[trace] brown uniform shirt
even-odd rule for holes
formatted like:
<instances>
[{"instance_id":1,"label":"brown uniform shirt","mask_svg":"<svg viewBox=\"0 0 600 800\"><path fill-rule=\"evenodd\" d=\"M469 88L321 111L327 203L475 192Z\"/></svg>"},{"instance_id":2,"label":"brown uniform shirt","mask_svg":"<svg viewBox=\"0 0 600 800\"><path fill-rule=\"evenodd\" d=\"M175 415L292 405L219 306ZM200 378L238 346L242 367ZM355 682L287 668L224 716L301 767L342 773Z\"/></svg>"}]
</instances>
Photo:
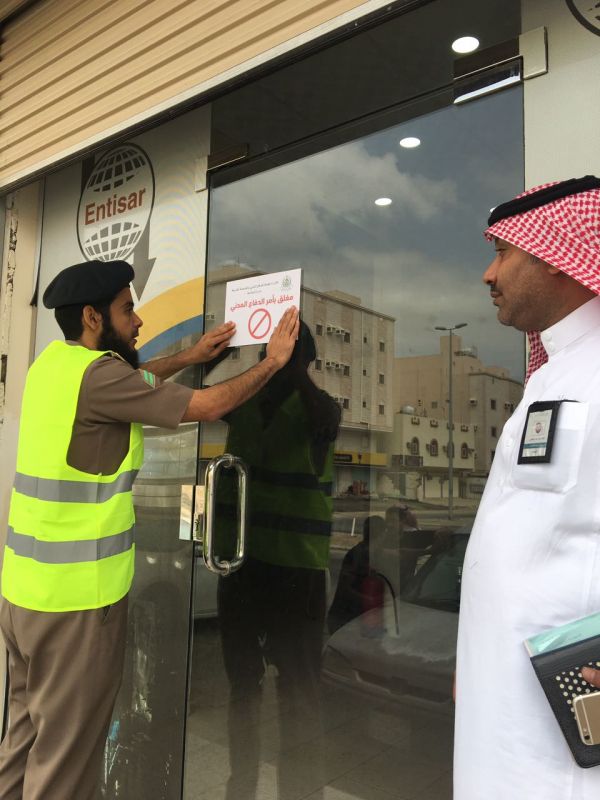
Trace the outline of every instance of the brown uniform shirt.
<instances>
[{"instance_id":1,"label":"brown uniform shirt","mask_svg":"<svg viewBox=\"0 0 600 800\"><path fill-rule=\"evenodd\" d=\"M103 356L92 363L85 371L81 386L71 440L67 458L69 465L81 471L96 474L112 474L117 470L129 448L130 423L134 422L173 429L178 426L189 403L193 392L191 388L171 382L164 382L152 375L154 386L145 380L142 373L120 359L112 356Z\"/></svg>"}]
</instances>

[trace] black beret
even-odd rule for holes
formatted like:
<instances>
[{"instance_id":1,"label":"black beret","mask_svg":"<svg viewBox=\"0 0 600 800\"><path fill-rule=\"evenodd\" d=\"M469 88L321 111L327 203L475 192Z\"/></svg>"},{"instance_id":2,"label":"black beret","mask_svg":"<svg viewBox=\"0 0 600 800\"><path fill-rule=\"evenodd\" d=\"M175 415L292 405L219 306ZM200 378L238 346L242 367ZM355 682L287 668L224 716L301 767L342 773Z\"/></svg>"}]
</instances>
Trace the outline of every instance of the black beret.
<instances>
[{"instance_id":1,"label":"black beret","mask_svg":"<svg viewBox=\"0 0 600 800\"><path fill-rule=\"evenodd\" d=\"M112 300L120 291L131 283L134 277L134 271L130 264L122 260L107 261L93 260L74 265L63 269L50 283L43 294L43 303L45 307L50 309L68 305L89 304Z\"/></svg>"}]
</instances>

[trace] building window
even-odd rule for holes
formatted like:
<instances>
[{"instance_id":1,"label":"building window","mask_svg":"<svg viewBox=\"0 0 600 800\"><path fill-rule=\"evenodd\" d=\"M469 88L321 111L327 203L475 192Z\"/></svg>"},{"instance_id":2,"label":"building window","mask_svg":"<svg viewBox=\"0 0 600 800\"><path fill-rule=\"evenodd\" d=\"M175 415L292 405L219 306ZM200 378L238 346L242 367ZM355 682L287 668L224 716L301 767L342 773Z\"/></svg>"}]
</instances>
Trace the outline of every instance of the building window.
<instances>
[{"instance_id":1,"label":"building window","mask_svg":"<svg viewBox=\"0 0 600 800\"><path fill-rule=\"evenodd\" d=\"M234 360L239 360L241 356L240 352L240 348L233 348L231 354L231 359Z\"/></svg>"},{"instance_id":2,"label":"building window","mask_svg":"<svg viewBox=\"0 0 600 800\"><path fill-rule=\"evenodd\" d=\"M461 448L461 458L464 459L468 459L469 455L469 449L467 444L466 443L462 443Z\"/></svg>"},{"instance_id":3,"label":"building window","mask_svg":"<svg viewBox=\"0 0 600 800\"><path fill-rule=\"evenodd\" d=\"M490 453L490 461L493 461L494 459L495 454L495 450L491 450Z\"/></svg>"},{"instance_id":4,"label":"building window","mask_svg":"<svg viewBox=\"0 0 600 800\"><path fill-rule=\"evenodd\" d=\"M420 451L419 441L417 437L413 437L410 443L410 454L414 456L418 456Z\"/></svg>"},{"instance_id":5,"label":"building window","mask_svg":"<svg viewBox=\"0 0 600 800\"><path fill-rule=\"evenodd\" d=\"M431 408L433 409L437 409L438 407L438 402L436 401L432 401L431 404Z\"/></svg>"},{"instance_id":6,"label":"building window","mask_svg":"<svg viewBox=\"0 0 600 800\"><path fill-rule=\"evenodd\" d=\"M496 410L497 405L495 399L490 399L490 406L491 410Z\"/></svg>"},{"instance_id":7,"label":"building window","mask_svg":"<svg viewBox=\"0 0 600 800\"><path fill-rule=\"evenodd\" d=\"M342 404L344 409L349 409L350 405L350 403L349 398L343 398Z\"/></svg>"},{"instance_id":8,"label":"building window","mask_svg":"<svg viewBox=\"0 0 600 800\"><path fill-rule=\"evenodd\" d=\"M363 337L363 343L366 344L368 343L368 338L365 334Z\"/></svg>"},{"instance_id":9,"label":"building window","mask_svg":"<svg viewBox=\"0 0 600 800\"><path fill-rule=\"evenodd\" d=\"M351 341L350 332L346 331L345 331L343 335L343 341L347 343L348 343Z\"/></svg>"},{"instance_id":10,"label":"building window","mask_svg":"<svg viewBox=\"0 0 600 800\"><path fill-rule=\"evenodd\" d=\"M497 427L495 426L491 426L491 435L493 438L497 438Z\"/></svg>"},{"instance_id":11,"label":"building window","mask_svg":"<svg viewBox=\"0 0 600 800\"><path fill-rule=\"evenodd\" d=\"M363 369L362 373L364 374L362 375L366 377L367 375L367 370L365 369Z\"/></svg>"},{"instance_id":12,"label":"building window","mask_svg":"<svg viewBox=\"0 0 600 800\"><path fill-rule=\"evenodd\" d=\"M386 414L385 413L385 405L383 404L379 404L378 409L380 415Z\"/></svg>"},{"instance_id":13,"label":"building window","mask_svg":"<svg viewBox=\"0 0 600 800\"><path fill-rule=\"evenodd\" d=\"M385 342L380 340L379 343L379 352L385 352Z\"/></svg>"},{"instance_id":14,"label":"building window","mask_svg":"<svg viewBox=\"0 0 600 800\"><path fill-rule=\"evenodd\" d=\"M382 385L385 383L385 378L384 374L380 373L379 376L379 384Z\"/></svg>"},{"instance_id":15,"label":"building window","mask_svg":"<svg viewBox=\"0 0 600 800\"><path fill-rule=\"evenodd\" d=\"M346 376L350 376L350 366L348 365L344 365L343 370L343 375Z\"/></svg>"},{"instance_id":16,"label":"building window","mask_svg":"<svg viewBox=\"0 0 600 800\"><path fill-rule=\"evenodd\" d=\"M318 358L315 361L315 370L318 371L322 371L322 359Z\"/></svg>"},{"instance_id":17,"label":"building window","mask_svg":"<svg viewBox=\"0 0 600 800\"><path fill-rule=\"evenodd\" d=\"M432 439L430 443L430 449L429 447L430 455L436 457L439 453L439 449L438 442L436 439Z\"/></svg>"},{"instance_id":18,"label":"building window","mask_svg":"<svg viewBox=\"0 0 600 800\"><path fill-rule=\"evenodd\" d=\"M316 333L318 335L323 335L323 325L319 323L317 323L315 327Z\"/></svg>"},{"instance_id":19,"label":"building window","mask_svg":"<svg viewBox=\"0 0 600 800\"><path fill-rule=\"evenodd\" d=\"M363 408L367 408L367 401L365 400L362 401L362 406Z\"/></svg>"}]
</instances>

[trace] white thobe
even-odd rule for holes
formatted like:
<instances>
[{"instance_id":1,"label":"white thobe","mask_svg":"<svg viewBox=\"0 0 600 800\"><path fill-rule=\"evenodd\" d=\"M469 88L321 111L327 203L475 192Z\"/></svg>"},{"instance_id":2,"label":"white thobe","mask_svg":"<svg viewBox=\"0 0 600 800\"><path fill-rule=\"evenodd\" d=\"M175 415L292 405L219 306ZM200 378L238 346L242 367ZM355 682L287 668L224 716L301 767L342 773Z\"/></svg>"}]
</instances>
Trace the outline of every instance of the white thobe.
<instances>
[{"instance_id":1,"label":"white thobe","mask_svg":"<svg viewBox=\"0 0 600 800\"><path fill-rule=\"evenodd\" d=\"M536 677L523 643L527 637L600 610L600 298L593 299L541 334L549 361L531 376L520 404L504 427L468 545L463 571L458 649L454 800L600 800L600 767L582 769L576 765ZM551 463L519 465L517 461L529 404L546 400L576 400L560 406Z\"/></svg>"}]
</instances>

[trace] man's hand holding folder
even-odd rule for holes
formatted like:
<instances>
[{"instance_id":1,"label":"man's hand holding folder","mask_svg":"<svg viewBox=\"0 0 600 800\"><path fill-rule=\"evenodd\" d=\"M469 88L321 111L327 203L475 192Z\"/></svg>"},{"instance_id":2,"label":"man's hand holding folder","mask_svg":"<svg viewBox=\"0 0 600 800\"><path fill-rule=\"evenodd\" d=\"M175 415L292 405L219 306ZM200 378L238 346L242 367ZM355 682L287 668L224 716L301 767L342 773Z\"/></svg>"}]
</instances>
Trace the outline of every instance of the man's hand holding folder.
<instances>
[{"instance_id":1,"label":"man's hand holding folder","mask_svg":"<svg viewBox=\"0 0 600 800\"><path fill-rule=\"evenodd\" d=\"M582 670L582 675L585 681L596 688L600 689L600 670L597 670L590 667L584 667Z\"/></svg>"}]
</instances>

